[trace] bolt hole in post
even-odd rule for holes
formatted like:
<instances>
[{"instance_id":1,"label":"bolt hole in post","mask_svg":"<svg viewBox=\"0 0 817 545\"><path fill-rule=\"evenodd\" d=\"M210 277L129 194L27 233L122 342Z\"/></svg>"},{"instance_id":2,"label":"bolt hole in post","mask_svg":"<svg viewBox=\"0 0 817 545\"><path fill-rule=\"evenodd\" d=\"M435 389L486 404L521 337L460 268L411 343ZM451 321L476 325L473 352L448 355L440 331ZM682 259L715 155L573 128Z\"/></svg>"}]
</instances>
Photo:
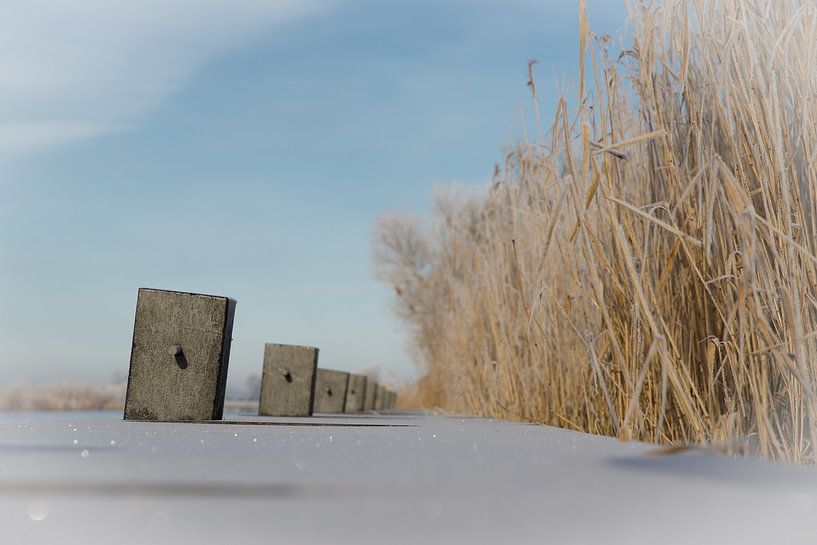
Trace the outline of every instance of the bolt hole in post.
<instances>
[{"instance_id":1,"label":"bolt hole in post","mask_svg":"<svg viewBox=\"0 0 817 545\"><path fill-rule=\"evenodd\" d=\"M284 368L279 368L279 369L287 383L291 383L293 382L293 378L291 373L288 369Z\"/></svg>"},{"instance_id":2,"label":"bolt hole in post","mask_svg":"<svg viewBox=\"0 0 817 545\"><path fill-rule=\"evenodd\" d=\"M326 390L326 394L331 397L333 394L332 389L329 387L327 387Z\"/></svg>"},{"instance_id":3,"label":"bolt hole in post","mask_svg":"<svg viewBox=\"0 0 817 545\"><path fill-rule=\"evenodd\" d=\"M179 345L173 345L170 350L170 354L174 359L179 368L186 369L189 365L185 355L181 346Z\"/></svg>"}]
</instances>

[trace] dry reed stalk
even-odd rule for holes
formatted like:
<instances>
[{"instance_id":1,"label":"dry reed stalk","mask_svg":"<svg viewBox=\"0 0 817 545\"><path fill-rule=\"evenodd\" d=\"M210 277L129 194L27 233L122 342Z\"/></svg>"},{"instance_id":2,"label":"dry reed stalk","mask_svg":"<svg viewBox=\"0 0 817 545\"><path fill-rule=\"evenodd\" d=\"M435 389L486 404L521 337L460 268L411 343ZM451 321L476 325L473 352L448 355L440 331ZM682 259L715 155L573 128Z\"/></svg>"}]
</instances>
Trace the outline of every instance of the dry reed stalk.
<instances>
[{"instance_id":1,"label":"dry reed stalk","mask_svg":"<svg viewBox=\"0 0 817 545\"><path fill-rule=\"evenodd\" d=\"M657 4L631 3L628 48L612 55L609 38L592 36L582 2L578 98L574 112L560 99L547 143L543 137L509 151L492 184L483 195L439 198L432 228L396 217L384 218L375 230L374 245L378 276L396 288L398 312L410 328L417 357L425 373L415 393L423 405L551 424L578 430L683 446L708 443L788 461L814 462L817 455L817 159L817 6L811 0L666 0Z\"/></svg>"}]
</instances>

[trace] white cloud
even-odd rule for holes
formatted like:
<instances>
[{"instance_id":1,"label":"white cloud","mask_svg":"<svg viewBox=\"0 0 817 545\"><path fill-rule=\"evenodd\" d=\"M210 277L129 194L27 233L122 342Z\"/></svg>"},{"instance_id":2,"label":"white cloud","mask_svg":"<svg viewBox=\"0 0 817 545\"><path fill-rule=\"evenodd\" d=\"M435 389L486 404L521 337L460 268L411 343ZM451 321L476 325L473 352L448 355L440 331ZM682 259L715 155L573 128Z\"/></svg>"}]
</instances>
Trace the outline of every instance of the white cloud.
<instances>
[{"instance_id":1,"label":"white cloud","mask_svg":"<svg viewBox=\"0 0 817 545\"><path fill-rule=\"evenodd\" d=\"M136 122L178 88L198 69L214 56L253 39L263 32L274 31L279 24L327 9L333 0L28 0L24 2L4 2L0 7L0 160L120 129Z\"/></svg>"}]
</instances>

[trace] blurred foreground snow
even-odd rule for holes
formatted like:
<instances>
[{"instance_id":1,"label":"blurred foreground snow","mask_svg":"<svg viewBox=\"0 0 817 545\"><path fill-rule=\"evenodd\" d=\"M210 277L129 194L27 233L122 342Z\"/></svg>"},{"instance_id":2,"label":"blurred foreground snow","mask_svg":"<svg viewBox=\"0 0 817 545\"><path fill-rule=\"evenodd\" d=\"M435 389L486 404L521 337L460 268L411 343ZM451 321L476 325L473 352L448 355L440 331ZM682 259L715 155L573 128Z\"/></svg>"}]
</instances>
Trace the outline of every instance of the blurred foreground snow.
<instances>
[{"instance_id":1,"label":"blurred foreground snow","mask_svg":"<svg viewBox=\"0 0 817 545\"><path fill-rule=\"evenodd\" d=\"M541 543L713 543L726 544L817 543L817 470L695 452L663 457L643 456L652 446L543 427L471 418L403 414L277 419L233 417L246 423L163 424L123 422L113 417L95 418L65 413L44 419L20 414L20 420L0 422L0 544L98 544L353 543L358 544Z\"/></svg>"}]
</instances>

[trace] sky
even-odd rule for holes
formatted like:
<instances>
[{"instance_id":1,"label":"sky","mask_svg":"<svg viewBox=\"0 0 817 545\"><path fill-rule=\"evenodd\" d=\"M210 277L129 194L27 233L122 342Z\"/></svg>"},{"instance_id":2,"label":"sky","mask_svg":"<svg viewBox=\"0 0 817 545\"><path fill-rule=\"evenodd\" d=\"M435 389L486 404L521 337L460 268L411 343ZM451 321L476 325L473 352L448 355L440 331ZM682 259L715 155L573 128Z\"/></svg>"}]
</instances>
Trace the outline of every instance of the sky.
<instances>
[{"instance_id":1,"label":"sky","mask_svg":"<svg viewBox=\"0 0 817 545\"><path fill-rule=\"evenodd\" d=\"M352 371L378 367L383 377L406 382L417 376L402 327L390 311L391 291L373 279L370 242L372 225L386 212L427 214L433 188L452 183L477 187L487 184L504 148L521 140L531 111L526 62L535 59L542 110L546 122L561 88L576 80L578 55L578 1L561 0L393 0L143 0L137 3L102 0L33 0L0 4L0 376L0 384L76 382L102 383L127 374L137 289L147 287L229 296L237 300L229 379L234 384L260 372L265 341L320 347L320 366ZM588 0L591 22L596 33L615 33L625 27L624 0Z\"/></svg>"}]
</instances>

